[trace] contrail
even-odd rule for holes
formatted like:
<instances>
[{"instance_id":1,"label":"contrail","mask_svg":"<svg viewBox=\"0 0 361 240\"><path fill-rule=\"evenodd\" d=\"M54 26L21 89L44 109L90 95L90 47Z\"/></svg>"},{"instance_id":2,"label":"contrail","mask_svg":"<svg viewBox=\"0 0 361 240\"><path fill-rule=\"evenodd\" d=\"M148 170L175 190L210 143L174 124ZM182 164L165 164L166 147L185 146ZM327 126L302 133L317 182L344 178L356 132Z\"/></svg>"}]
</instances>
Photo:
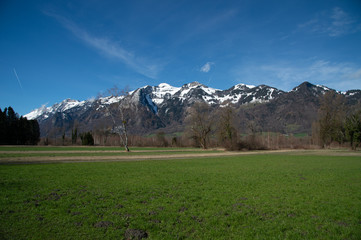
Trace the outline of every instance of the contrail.
<instances>
[{"instance_id":1,"label":"contrail","mask_svg":"<svg viewBox=\"0 0 361 240\"><path fill-rule=\"evenodd\" d=\"M21 88L21 90L22 88L23 90L22 85L16 71L14 67L13 69L14 73L16 77Z\"/></svg>"}]
</instances>

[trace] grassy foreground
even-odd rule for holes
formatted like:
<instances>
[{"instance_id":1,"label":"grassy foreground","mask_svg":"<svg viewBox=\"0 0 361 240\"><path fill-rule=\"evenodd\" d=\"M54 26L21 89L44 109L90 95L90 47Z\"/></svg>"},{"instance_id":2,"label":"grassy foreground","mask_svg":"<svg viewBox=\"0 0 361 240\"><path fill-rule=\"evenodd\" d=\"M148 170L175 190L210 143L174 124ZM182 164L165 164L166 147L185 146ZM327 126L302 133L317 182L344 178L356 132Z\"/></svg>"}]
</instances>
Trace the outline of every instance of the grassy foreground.
<instances>
[{"instance_id":1,"label":"grassy foreground","mask_svg":"<svg viewBox=\"0 0 361 240\"><path fill-rule=\"evenodd\" d=\"M149 239L361 239L361 157L313 156L268 155L244 155L246 156L160 161L120 162L103 162L60 164L4 165L0 165L0 239L122 239L137 235L147 235Z\"/></svg>"}]
</instances>

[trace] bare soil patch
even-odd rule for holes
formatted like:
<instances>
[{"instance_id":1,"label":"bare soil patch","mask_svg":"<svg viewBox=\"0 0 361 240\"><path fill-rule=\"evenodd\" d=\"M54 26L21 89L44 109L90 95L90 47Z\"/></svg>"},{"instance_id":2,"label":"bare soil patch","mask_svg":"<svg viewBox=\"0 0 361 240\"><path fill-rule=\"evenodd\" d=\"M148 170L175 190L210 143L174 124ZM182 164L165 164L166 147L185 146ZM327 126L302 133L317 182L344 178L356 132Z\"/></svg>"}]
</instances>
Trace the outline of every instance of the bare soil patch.
<instances>
[{"instance_id":1,"label":"bare soil patch","mask_svg":"<svg viewBox=\"0 0 361 240\"><path fill-rule=\"evenodd\" d=\"M206 151L198 153L183 153L171 155L167 154L161 154L161 151L159 154L145 155L118 155L108 156L39 156L31 157L27 156L21 157L11 157L7 158L5 157L0 159L0 164L23 163L29 164L34 163L44 163L67 162L88 162L111 161L133 161L156 160L162 160L179 159L199 157L211 157L232 156L254 154L269 153L284 152L284 150L279 150L275 151L266 151L244 152L208 152Z\"/></svg>"},{"instance_id":2,"label":"bare soil patch","mask_svg":"<svg viewBox=\"0 0 361 240\"><path fill-rule=\"evenodd\" d=\"M69 150L63 151L65 150L53 151L1 151L0 149L0 153L11 154L20 154L24 153L35 154L61 154L68 153L66 154L81 153L120 153L125 152L124 149L119 148L121 149L117 150ZM131 150L132 153L136 153L153 152L157 152L161 153L162 152L180 152L178 151L187 152L193 152L196 150L192 149L171 149L167 150ZM200 152L204 150L199 150ZM219 150L221 149L216 149Z\"/></svg>"},{"instance_id":3,"label":"bare soil patch","mask_svg":"<svg viewBox=\"0 0 361 240\"><path fill-rule=\"evenodd\" d=\"M126 240L131 239L139 240L141 239L148 238L148 233L146 231L138 229L127 229L124 236Z\"/></svg>"}]
</instances>

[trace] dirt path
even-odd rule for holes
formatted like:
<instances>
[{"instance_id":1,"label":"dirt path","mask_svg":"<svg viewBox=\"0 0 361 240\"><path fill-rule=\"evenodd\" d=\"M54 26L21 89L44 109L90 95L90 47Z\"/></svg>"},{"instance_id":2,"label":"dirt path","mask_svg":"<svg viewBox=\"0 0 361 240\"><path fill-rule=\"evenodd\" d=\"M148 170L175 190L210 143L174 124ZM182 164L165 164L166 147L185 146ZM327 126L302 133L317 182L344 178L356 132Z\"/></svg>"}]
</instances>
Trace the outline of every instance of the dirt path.
<instances>
[{"instance_id":1,"label":"dirt path","mask_svg":"<svg viewBox=\"0 0 361 240\"><path fill-rule=\"evenodd\" d=\"M279 154L302 155L343 156L357 156L361 158L361 152L342 151L324 150L270 150L266 151L256 151L234 152L209 152L191 153L171 154L173 155L166 154L144 155L135 155L107 156L47 156L25 157L6 157L0 158L0 164L23 164L46 163L59 163L82 162L98 162L121 161L133 161L156 160L162 160L183 159L194 158L215 157L238 156L261 154ZM69 153L67 150L60 153ZM93 152L95 151L86 151L86 153ZM101 152L112 152L110 151L98 151ZM52 151L48 153L53 153L58 151ZM79 153L79 151L75 151L73 152ZM163 150L158 152L164 152Z\"/></svg>"},{"instance_id":2,"label":"dirt path","mask_svg":"<svg viewBox=\"0 0 361 240\"><path fill-rule=\"evenodd\" d=\"M133 155L109 156L47 156L25 157L18 157L0 158L0 164L19 164L44 163L67 162L92 162L115 161L132 161L155 160L163 160L180 159L200 157L214 157L233 156L255 154L284 152L286 150L279 150L277 151L265 151L243 152L218 152L214 153L210 152L190 153L172 154L137 155ZM76 151L77 154L80 151Z\"/></svg>"},{"instance_id":3,"label":"dirt path","mask_svg":"<svg viewBox=\"0 0 361 240\"><path fill-rule=\"evenodd\" d=\"M0 149L0 154L23 154L27 153L32 154L62 154L83 153L122 153L126 152L122 149L123 150L64 150L50 151L46 150L36 151L1 151ZM192 152L197 151L202 152L202 150L186 149L171 149L169 150L131 150L132 153L156 152ZM220 149L215 149L218 150Z\"/></svg>"}]
</instances>

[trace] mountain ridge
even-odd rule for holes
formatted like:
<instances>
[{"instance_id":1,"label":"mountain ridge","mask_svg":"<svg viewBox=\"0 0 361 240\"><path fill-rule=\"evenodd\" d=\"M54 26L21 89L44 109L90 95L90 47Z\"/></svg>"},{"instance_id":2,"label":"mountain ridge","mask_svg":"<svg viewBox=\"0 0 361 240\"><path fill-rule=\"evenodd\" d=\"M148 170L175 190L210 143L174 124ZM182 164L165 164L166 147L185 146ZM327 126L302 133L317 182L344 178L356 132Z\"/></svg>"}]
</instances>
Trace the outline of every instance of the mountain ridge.
<instances>
[{"instance_id":1,"label":"mountain ridge","mask_svg":"<svg viewBox=\"0 0 361 240\"><path fill-rule=\"evenodd\" d=\"M49 107L43 106L25 115L29 119L37 119L41 129L41 135L46 136L53 132L69 132L75 124L82 125L84 130L91 130L100 126L106 127L109 116L106 109L127 98L132 110L138 115L128 123L133 126L133 134L142 134L160 129L184 129L183 122L186 116L186 110L196 102L205 102L213 107L222 107L230 104L236 108L240 127L247 128L245 123L251 121L256 122L261 131L274 131L285 132L290 131L290 126L299 126L292 128L294 132L301 131L310 132L312 121L316 120L319 98L328 91L334 91L345 96L350 104L359 104L361 97L361 90L351 90L341 93L325 86L305 82L287 92L265 85L252 86L240 83L225 90L221 90L209 87L198 82L192 82L179 87L175 87L163 82L157 86L151 86L147 85L130 92L127 96L109 96L82 101L66 99Z\"/></svg>"},{"instance_id":2,"label":"mountain ridge","mask_svg":"<svg viewBox=\"0 0 361 240\"><path fill-rule=\"evenodd\" d=\"M152 101L157 104L163 103L164 98L170 97L173 95L182 99L187 98L187 93L190 97L189 91L196 91L201 89L209 95L211 95L217 92L219 97L221 101L225 101L229 99L226 97L223 100L222 96L226 96L224 93L230 92L231 94L235 94L241 92L246 92L252 89L257 88L271 88L283 92L285 92L276 88L267 86L262 84L258 86L243 84L244 83L237 84L226 90L221 90L209 87L196 81L190 83L182 85L182 87L174 87L169 84L165 83L161 83L157 86L153 86L147 85L130 92L130 95L139 90L144 89L148 89L150 88L154 90L167 88L168 91L164 91L162 96L160 92L153 93ZM23 116L29 119L36 119L40 115L46 112L52 112L60 110L63 111L94 101L94 99L84 100L81 101L67 98L59 103L56 103L49 107L43 106L39 108L35 109L29 113ZM105 101L102 99L109 99L107 104L109 103L111 104L117 102L113 96L108 96L106 97L100 98L101 101ZM62 106L66 104L63 108Z\"/></svg>"}]
</instances>

